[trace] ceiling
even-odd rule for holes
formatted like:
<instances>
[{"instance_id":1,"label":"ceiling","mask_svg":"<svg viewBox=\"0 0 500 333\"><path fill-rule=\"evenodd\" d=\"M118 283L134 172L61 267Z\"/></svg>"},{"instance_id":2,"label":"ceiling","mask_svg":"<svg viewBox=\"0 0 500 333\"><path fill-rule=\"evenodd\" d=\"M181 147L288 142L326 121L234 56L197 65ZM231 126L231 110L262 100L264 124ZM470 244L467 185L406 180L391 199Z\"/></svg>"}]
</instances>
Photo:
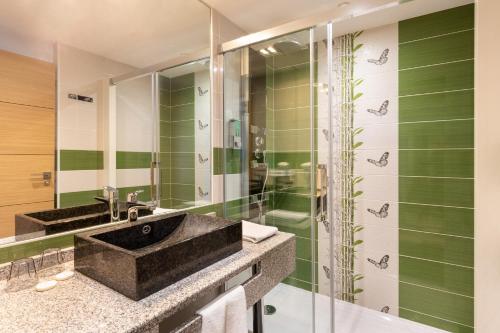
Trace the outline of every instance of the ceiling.
<instances>
[{"instance_id":1,"label":"ceiling","mask_svg":"<svg viewBox=\"0 0 500 333\"><path fill-rule=\"evenodd\" d=\"M41 42L50 43L59 42L136 67L143 67L163 61L170 58L209 47L210 10L207 6L196 0L42 0L0 0L0 47L9 49L9 45L5 45L7 39L13 43L13 35L18 39L23 38L39 47Z\"/></svg>"}]
</instances>

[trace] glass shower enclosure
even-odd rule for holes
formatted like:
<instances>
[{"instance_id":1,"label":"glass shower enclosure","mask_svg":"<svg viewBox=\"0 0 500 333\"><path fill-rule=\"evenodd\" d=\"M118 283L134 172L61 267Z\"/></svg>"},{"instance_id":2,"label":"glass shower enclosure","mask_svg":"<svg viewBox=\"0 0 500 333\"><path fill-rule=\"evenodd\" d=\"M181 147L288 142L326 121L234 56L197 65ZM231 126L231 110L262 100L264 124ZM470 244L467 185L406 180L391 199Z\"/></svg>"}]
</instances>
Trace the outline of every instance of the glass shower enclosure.
<instances>
[{"instance_id":1,"label":"glass shower enclosure","mask_svg":"<svg viewBox=\"0 0 500 333\"><path fill-rule=\"evenodd\" d=\"M470 1L415 1L389 2L381 7L349 18L340 18L323 25L310 21L297 30L282 28L264 32L260 40L252 34L250 44L229 43L223 48L224 68L224 140L222 149L225 184L224 211L226 217L275 226L296 236L296 270L263 299L263 332L442 332L474 332L474 250L474 161L474 4Z\"/></svg>"}]
</instances>

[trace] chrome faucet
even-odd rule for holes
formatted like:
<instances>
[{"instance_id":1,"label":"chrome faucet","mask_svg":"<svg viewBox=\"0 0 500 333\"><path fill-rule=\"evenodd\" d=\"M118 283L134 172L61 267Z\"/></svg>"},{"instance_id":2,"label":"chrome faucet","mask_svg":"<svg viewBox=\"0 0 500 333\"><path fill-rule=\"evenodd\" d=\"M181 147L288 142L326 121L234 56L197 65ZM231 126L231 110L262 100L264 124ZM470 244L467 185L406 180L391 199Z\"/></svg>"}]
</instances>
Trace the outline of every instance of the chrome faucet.
<instances>
[{"instance_id":1,"label":"chrome faucet","mask_svg":"<svg viewBox=\"0 0 500 333\"><path fill-rule=\"evenodd\" d=\"M128 211L128 216L127 221L130 222L128 223L137 221L139 213L139 210L149 210L152 212L156 209L156 205L152 204L153 205L148 205L134 206L129 208Z\"/></svg>"},{"instance_id":2,"label":"chrome faucet","mask_svg":"<svg viewBox=\"0 0 500 333\"><path fill-rule=\"evenodd\" d=\"M106 186L104 187L105 195L108 200L109 209L111 218L111 222L116 222L120 220L119 200L119 196L118 189L115 188L110 186Z\"/></svg>"}]
</instances>

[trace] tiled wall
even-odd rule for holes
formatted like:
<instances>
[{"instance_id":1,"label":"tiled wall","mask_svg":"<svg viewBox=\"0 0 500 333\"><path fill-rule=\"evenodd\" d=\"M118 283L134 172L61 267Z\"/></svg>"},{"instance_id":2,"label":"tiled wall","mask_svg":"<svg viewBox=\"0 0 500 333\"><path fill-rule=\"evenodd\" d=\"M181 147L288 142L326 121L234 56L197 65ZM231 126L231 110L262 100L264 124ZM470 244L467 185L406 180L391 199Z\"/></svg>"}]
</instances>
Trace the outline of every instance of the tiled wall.
<instances>
[{"instance_id":1,"label":"tiled wall","mask_svg":"<svg viewBox=\"0 0 500 333\"><path fill-rule=\"evenodd\" d=\"M474 167L473 163L474 147L473 131L474 119L474 8L472 4L399 22L399 255L399 313L401 317L414 320L454 332L473 332L474 283L473 279L474 213Z\"/></svg>"}]
</instances>

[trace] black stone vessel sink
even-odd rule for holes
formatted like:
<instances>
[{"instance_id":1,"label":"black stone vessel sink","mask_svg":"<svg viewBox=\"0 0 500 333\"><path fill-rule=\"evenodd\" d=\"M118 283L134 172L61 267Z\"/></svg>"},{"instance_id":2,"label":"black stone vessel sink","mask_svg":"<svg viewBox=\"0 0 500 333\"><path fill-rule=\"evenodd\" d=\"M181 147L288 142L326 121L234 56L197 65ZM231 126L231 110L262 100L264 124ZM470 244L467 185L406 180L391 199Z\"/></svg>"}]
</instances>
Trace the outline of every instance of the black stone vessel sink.
<instances>
[{"instance_id":1,"label":"black stone vessel sink","mask_svg":"<svg viewBox=\"0 0 500 333\"><path fill-rule=\"evenodd\" d=\"M134 300L140 300L242 249L242 231L241 222L234 222L222 218L176 212L162 216L147 217L140 221L83 233L75 235L75 269L84 274Z\"/></svg>"},{"instance_id":2,"label":"black stone vessel sink","mask_svg":"<svg viewBox=\"0 0 500 333\"><path fill-rule=\"evenodd\" d=\"M16 240L21 240L64 232L109 223L111 220L107 204L103 203L93 204L71 207L32 212L28 212L23 214L16 214L15 219L15 230ZM126 220L127 216L126 203L120 203L120 220ZM143 216L153 214L148 210L139 210L139 216Z\"/></svg>"}]
</instances>

